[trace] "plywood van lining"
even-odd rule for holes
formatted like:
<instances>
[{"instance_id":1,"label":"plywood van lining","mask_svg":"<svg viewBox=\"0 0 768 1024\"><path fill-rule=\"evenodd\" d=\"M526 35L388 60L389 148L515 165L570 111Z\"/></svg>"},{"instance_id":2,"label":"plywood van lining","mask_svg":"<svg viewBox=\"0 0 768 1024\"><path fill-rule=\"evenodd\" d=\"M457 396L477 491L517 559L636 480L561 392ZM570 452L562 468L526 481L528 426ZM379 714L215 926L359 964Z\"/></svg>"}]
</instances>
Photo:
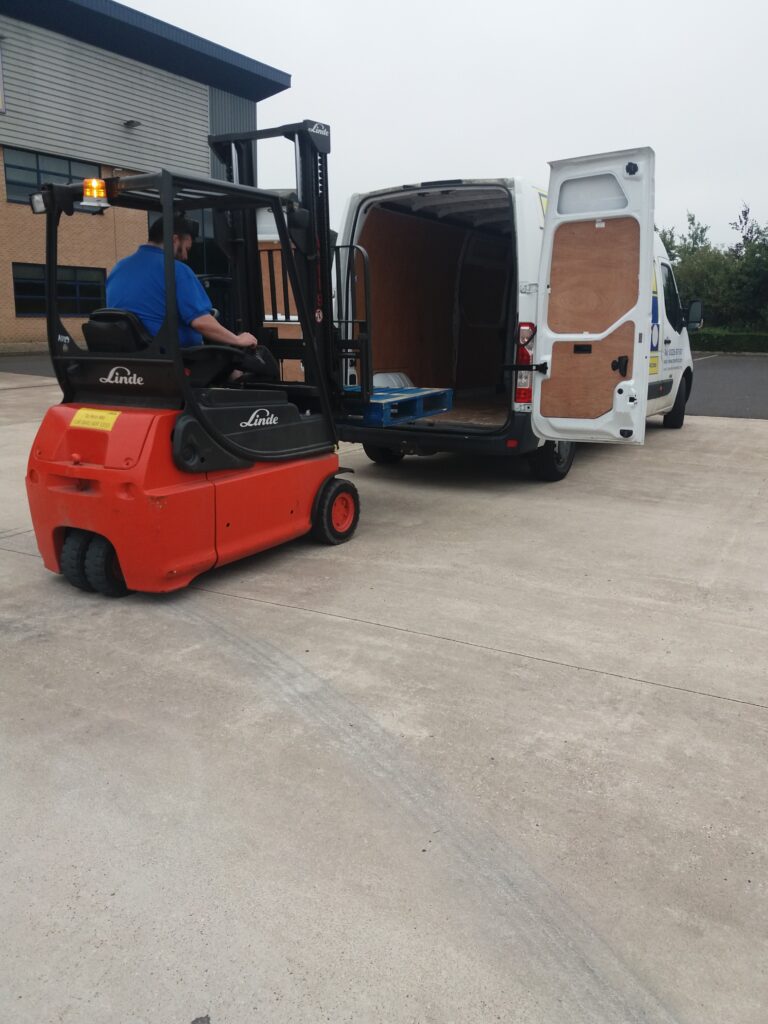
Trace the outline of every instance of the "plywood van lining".
<instances>
[{"instance_id":1,"label":"plywood van lining","mask_svg":"<svg viewBox=\"0 0 768 1024\"><path fill-rule=\"evenodd\" d=\"M551 296L547 317L549 329L562 334L602 334L634 308L638 299L640 227L635 217L620 217L608 219L596 218L561 224L555 231L550 280ZM542 383L541 412L545 417L597 419L612 410L615 390L625 376L617 368L618 361L626 356L626 378L632 374L635 327L633 322L626 322L602 340L578 344L574 340L554 342L550 377Z\"/></svg>"},{"instance_id":2,"label":"plywood van lining","mask_svg":"<svg viewBox=\"0 0 768 1024\"><path fill-rule=\"evenodd\" d=\"M503 424L509 410L497 393L502 384L510 298L514 317L514 269L512 265L511 215L508 194L487 188L464 193L411 195L406 199L369 206L357 242L370 254L373 372L405 372L417 387L452 387L456 393L456 410L449 420L486 428ZM487 231L478 225L488 219L505 226L506 233Z\"/></svg>"},{"instance_id":3,"label":"plywood van lining","mask_svg":"<svg viewBox=\"0 0 768 1024\"><path fill-rule=\"evenodd\" d=\"M550 283L552 295L547 318L549 327L556 333L603 333L636 305L639 285L639 250L640 230L638 221L631 216L611 219L592 219L561 224L554 235Z\"/></svg>"},{"instance_id":4,"label":"plywood van lining","mask_svg":"<svg viewBox=\"0 0 768 1024\"><path fill-rule=\"evenodd\" d=\"M626 378L632 376L634 340L634 323L630 321L623 324L603 340L591 342L591 353L578 352L582 347L570 341L557 342L553 345L551 377L542 382L541 411L544 416L558 418L580 418L595 419L610 411L613 406L614 392L624 378L611 364L623 356L627 356Z\"/></svg>"}]
</instances>

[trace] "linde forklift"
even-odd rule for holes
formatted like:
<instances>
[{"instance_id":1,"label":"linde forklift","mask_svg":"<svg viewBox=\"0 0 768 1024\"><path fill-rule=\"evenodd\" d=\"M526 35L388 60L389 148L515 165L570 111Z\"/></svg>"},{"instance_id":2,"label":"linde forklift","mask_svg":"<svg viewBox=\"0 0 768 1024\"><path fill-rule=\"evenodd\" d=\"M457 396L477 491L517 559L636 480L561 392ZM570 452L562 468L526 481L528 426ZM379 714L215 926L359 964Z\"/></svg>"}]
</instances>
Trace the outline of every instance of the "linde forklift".
<instances>
[{"instance_id":1,"label":"linde forklift","mask_svg":"<svg viewBox=\"0 0 768 1024\"><path fill-rule=\"evenodd\" d=\"M198 574L311 532L321 542L338 545L353 536L360 513L355 485L340 476L334 420L344 402L364 402L367 394L344 395L349 365L361 366L369 378L367 301L349 280L365 273L365 253L352 251L334 262L327 193L328 126L308 121L269 130L208 140L227 168L228 182L162 171L66 185L47 185L29 199L34 210L46 215L46 297L48 346L64 400L47 411L30 452L26 484L36 537L45 566L81 589L116 597L134 591L163 592L186 587ZM179 346L174 257L170 230L164 233L166 318L155 337L127 310L97 309L83 325L83 344L62 323L57 294L57 252L61 220L84 208L103 213L109 206L160 214L168 225L175 216L209 210L215 246L225 255L229 273L217 277L232 332L251 331L261 343L254 353L214 343L185 348ZM296 192L282 193L255 188L254 142L273 137L286 137L296 147ZM267 218L278 241L260 252L259 223ZM337 296L347 296L334 313L334 272Z\"/></svg>"}]
</instances>

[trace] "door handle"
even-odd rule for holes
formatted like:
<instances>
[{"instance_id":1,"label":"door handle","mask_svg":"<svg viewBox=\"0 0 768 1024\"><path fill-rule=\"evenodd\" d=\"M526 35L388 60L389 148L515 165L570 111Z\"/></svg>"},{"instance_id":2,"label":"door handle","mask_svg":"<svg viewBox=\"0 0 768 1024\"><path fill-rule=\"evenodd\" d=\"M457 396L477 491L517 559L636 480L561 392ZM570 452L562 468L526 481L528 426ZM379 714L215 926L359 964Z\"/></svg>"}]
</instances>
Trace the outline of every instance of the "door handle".
<instances>
[{"instance_id":1,"label":"door handle","mask_svg":"<svg viewBox=\"0 0 768 1024\"><path fill-rule=\"evenodd\" d=\"M617 371L621 374L622 378L627 376L629 356L627 355L622 355L613 360L611 364L612 370Z\"/></svg>"}]
</instances>

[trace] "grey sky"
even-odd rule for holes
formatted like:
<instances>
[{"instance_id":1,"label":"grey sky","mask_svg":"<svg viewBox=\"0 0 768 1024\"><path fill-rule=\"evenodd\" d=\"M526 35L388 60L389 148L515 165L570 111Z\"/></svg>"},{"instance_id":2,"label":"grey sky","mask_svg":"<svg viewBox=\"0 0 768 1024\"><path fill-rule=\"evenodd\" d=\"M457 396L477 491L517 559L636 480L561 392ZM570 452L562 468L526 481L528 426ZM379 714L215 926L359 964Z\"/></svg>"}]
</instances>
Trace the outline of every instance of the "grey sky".
<instances>
[{"instance_id":1,"label":"grey sky","mask_svg":"<svg viewBox=\"0 0 768 1024\"><path fill-rule=\"evenodd\" d=\"M768 7L762 0L668 0L663 4L562 0L525 5L487 0L465 0L461 5L399 0L373 5L361 0L294 0L290 4L240 0L129 0L129 5L292 74L294 87L260 105L260 126L314 117L332 127L330 178L333 220L337 227L349 193L406 182L455 177L523 176L546 185L548 160L637 145L652 145L657 155L656 223L681 228L689 209L710 226L713 241L729 243L737 238L728 227L745 199L760 222L768 221L768 131L766 127ZM265 166L275 158L265 153Z\"/></svg>"}]
</instances>

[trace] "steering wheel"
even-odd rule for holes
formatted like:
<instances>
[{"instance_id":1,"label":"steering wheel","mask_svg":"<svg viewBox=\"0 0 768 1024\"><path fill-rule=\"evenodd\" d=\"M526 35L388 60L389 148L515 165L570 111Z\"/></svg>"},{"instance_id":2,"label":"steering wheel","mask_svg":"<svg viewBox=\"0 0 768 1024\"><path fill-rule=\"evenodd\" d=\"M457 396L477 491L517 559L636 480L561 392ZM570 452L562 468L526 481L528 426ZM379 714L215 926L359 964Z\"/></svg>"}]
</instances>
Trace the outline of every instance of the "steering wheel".
<instances>
[{"instance_id":1,"label":"steering wheel","mask_svg":"<svg viewBox=\"0 0 768 1024\"><path fill-rule=\"evenodd\" d=\"M203 344L182 349L182 358L192 387L203 388L226 383L233 370L240 370L245 375L268 381L279 381L279 366L269 350L261 346L245 349L227 345Z\"/></svg>"},{"instance_id":2,"label":"steering wheel","mask_svg":"<svg viewBox=\"0 0 768 1024\"><path fill-rule=\"evenodd\" d=\"M244 351L231 346L211 344L201 344L182 349L182 358L187 376L192 387L201 388L207 387L226 379L233 370L243 368L239 365Z\"/></svg>"}]
</instances>

